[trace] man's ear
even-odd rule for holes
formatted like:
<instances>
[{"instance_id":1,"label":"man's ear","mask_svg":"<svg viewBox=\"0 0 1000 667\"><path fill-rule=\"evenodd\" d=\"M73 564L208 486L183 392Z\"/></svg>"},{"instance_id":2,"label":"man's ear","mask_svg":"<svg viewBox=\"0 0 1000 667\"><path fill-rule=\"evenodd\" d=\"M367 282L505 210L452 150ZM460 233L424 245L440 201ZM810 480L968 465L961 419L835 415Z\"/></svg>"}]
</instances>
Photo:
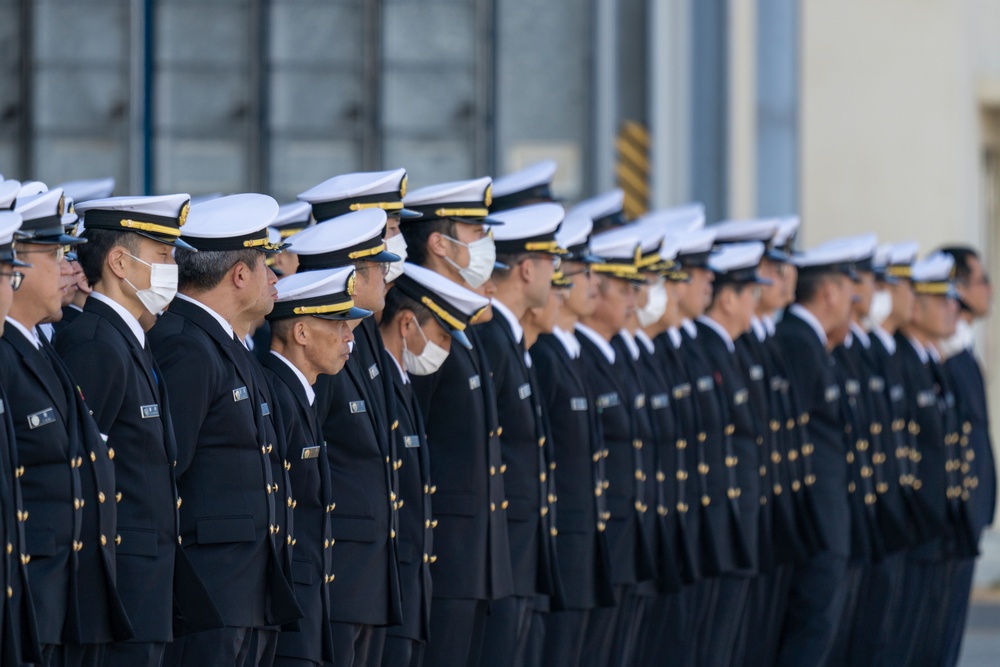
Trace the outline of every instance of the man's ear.
<instances>
[{"instance_id":1,"label":"man's ear","mask_svg":"<svg viewBox=\"0 0 1000 667\"><path fill-rule=\"evenodd\" d=\"M251 280L251 268L243 262L241 261L236 263L230 271L229 277L235 287L240 288L245 288Z\"/></svg>"},{"instance_id":2,"label":"man's ear","mask_svg":"<svg viewBox=\"0 0 1000 667\"><path fill-rule=\"evenodd\" d=\"M441 232L435 231L430 234L427 240L427 248L429 252L440 257L446 257L448 254L448 246L450 242L444 236Z\"/></svg>"},{"instance_id":3,"label":"man's ear","mask_svg":"<svg viewBox=\"0 0 1000 667\"><path fill-rule=\"evenodd\" d=\"M410 331L413 327L413 323L415 318L412 311L406 309L398 311L396 318L396 323L397 331L401 338L405 340Z\"/></svg>"},{"instance_id":4,"label":"man's ear","mask_svg":"<svg viewBox=\"0 0 1000 667\"><path fill-rule=\"evenodd\" d=\"M517 267L519 276L524 283L531 283L536 273L536 268L535 263L532 259L527 259L520 262Z\"/></svg>"},{"instance_id":5,"label":"man's ear","mask_svg":"<svg viewBox=\"0 0 1000 667\"><path fill-rule=\"evenodd\" d=\"M125 263L128 259L125 248L116 245L111 248L105 260L106 265L113 274L118 278L124 278L125 274Z\"/></svg>"},{"instance_id":6,"label":"man's ear","mask_svg":"<svg viewBox=\"0 0 1000 667\"><path fill-rule=\"evenodd\" d=\"M303 319L299 319L294 323L293 328L292 340L297 344L304 346L309 342L309 328Z\"/></svg>"}]
</instances>

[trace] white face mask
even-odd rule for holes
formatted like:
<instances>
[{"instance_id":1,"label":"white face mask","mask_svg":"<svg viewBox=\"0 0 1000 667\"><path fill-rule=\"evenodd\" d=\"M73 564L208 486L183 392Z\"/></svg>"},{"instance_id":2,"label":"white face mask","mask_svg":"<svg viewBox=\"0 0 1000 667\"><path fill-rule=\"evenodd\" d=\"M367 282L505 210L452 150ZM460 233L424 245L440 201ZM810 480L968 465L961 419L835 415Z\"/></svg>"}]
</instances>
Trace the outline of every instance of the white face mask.
<instances>
[{"instance_id":1,"label":"white face mask","mask_svg":"<svg viewBox=\"0 0 1000 667\"><path fill-rule=\"evenodd\" d=\"M136 295L145 308L152 314L159 314L170 304L177 292L178 280L178 268L176 264L148 263L139 258L127 253L129 257L142 264L151 267L150 284L149 289L139 290L128 279L124 279L129 286L136 291Z\"/></svg>"},{"instance_id":2,"label":"white face mask","mask_svg":"<svg viewBox=\"0 0 1000 667\"><path fill-rule=\"evenodd\" d=\"M467 248L470 256L469 266L464 268L460 267L446 255L445 260L455 268L472 289L477 289L488 281L492 274L496 258L496 249L492 237L488 236L468 244L464 243L446 235L443 236L450 241Z\"/></svg>"},{"instance_id":3,"label":"white face mask","mask_svg":"<svg viewBox=\"0 0 1000 667\"><path fill-rule=\"evenodd\" d=\"M402 234L398 234L386 240L386 250L400 257L399 261L390 263L388 272L384 279L385 284L390 283L397 279L403 272L403 266L407 258L407 244Z\"/></svg>"},{"instance_id":4,"label":"white face mask","mask_svg":"<svg viewBox=\"0 0 1000 667\"><path fill-rule=\"evenodd\" d=\"M876 291L873 295L868 316L869 324L873 327L879 327L888 318L892 311L893 305L891 292L888 289Z\"/></svg>"},{"instance_id":5,"label":"white face mask","mask_svg":"<svg viewBox=\"0 0 1000 667\"><path fill-rule=\"evenodd\" d=\"M652 325L659 321L665 313L668 302L668 294L664 283L664 279L661 278L647 289L648 295L646 304L641 308L636 308L636 315L640 326L644 328Z\"/></svg>"},{"instance_id":6,"label":"white face mask","mask_svg":"<svg viewBox=\"0 0 1000 667\"><path fill-rule=\"evenodd\" d=\"M432 374L439 370L448 356L448 351L427 339L418 323L414 320L418 332L425 342L424 349L420 355L415 355L408 350L404 338L403 346L404 367L406 371L418 376L424 376Z\"/></svg>"}]
</instances>

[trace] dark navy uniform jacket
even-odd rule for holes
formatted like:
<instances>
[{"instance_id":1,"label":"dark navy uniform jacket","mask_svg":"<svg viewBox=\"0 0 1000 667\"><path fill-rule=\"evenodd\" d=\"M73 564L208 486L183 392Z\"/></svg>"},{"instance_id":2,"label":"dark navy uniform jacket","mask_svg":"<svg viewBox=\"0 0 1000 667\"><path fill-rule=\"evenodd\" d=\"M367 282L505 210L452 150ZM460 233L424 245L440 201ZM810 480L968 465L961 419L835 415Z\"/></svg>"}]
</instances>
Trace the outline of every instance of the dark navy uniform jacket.
<instances>
[{"instance_id":1,"label":"dark navy uniform jacket","mask_svg":"<svg viewBox=\"0 0 1000 667\"><path fill-rule=\"evenodd\" d=\"M508 505L506 511L515 595L530 597L537 594L555 595L558 589L552 556L552 534L549 522L549 471L545 448L547 440L543 417L528 366L523 340L518 341L504 314L495 309L494 318L476 329L485 354L489 358L496 398L499 424L502 429L500 437L502 459L505 465L504 486Z\"/></svg>"},{"instance_id":2,"label":"dark navy uniform jacket","mask_svg":"<svg viewBox=\"0 0 1000 667\"><path fill-rule=\"evenodd\" d=\"M484 354L475 326L465 330L475 349L469 350L460 345L453 345L445 362L436 373L426 376L411 376L413 391L424 415L430 456L434 515L440 522L435 532L435 549L438 559L434 571L434 597L492 600L510 596L514 592L506 514L503 473L506 469L501 456L494 389L490 376L490 365Z\"/></svg>"},{"instance_id":3,"label":"dark navy uniform jacket","mask_svg":"<svg viewBox=\"0 0 1000 667\"><path fill-rule=\"evenodd\" d=\"M430 488L432 484L430 455L427 444L423 420L409 381L404 381L402 373L393 361L386 371L393 383L399 426L394 432L400 464L398 468L399 540L398 538L403 610L403 625L388 629L389 635L420 641L428 641L432 591L432 560L436 563L433 538L437 520L433 518Z\"/></svg>"},{"instance_id":4,"label":"dark navy uniform jacket","mask_svg":"<svg viewBox=\"0 0 1000 667\"><path fill-rule=\"evenodd\" d=\"M264 372L270 385L274 406L281 415L287 449L288 473L290 480L295 516L295 531L291 552L291 576L297 600L304 614L297 631L283 631L278 638L277 655L319 662L333 662L333 646L329 622L330 594L330 575L334 575L332 564L333 541L330 522L330 499L333 495L326 446L321 434L316 413L299 378L287 363L269 352L263 361Z\"/></svg>"},{"instance_id":5,"label":"dark navy uniform jacket","mask_svg":"<svg viewBox=\"0 0 1000 667\"><path fill-rule=\"evenodd\" d=\"M741 367L733 342L724 340L721 334L704 318L697 321L698 333L697 340L717 388L723 419L721 423L725 457L721 462L726 474L726 496L724 502L737 513L750 562L746 567L751 570L758 570L760 561L760 492L761 484L757 438L759 432L754 418L748 385L748 371Z\"/></svg>"},{"instance_id":6,"label":"dark navy uniform jacket","mask_svg":"<svg viewBox=\"0 0 1000 667\"><path fill-rule=\"evenodd\" d=\"M735 467L725 465L736 457L732 445L732 432L727 408L729 400L725 395L721 378L706 358L702 342L686 328L681 327L682 343L681 354L686 364L699 414L699 430L695 437L701 444L697 466L701 511L701 535L706 574L712 575L745 570L754 566L754 558L748 543L748 531L757 532L756 522L746 526L740 511ZM692 324L695 334L701 330Z\"/></svg>"},{"instance_id":7,"label":"dark navy uniform jacket","mask_svg":"<svg viewBox=\"0 0 1000 667\"><path fill-rule=\"evenodd\" d=\"M84 312L58 335L55 345L86 398L100 432L107 437L107 445L115 451L116 486L113 493L105 492L97 498L99 503L116 503L118 518L116 556L118 591L134 629L136 642L168 642L173 639L174 599L188 600L186 591L193 589L195 597L204 595L203 585L196 576L175 579L175 557L185 558L178 540L180 499L177 494L174 465L177 455L169 402L150 351L144 348L123 318L110 306L96 297L88 298ZM183 614L190 624L203 610L187 606ZM178 571L191 574L191 568L182 566Z\"/></svg>"},{"instance_id":8,"label":"dark navy uniform jacket","mask_svg":"<svg viewBox=\"0 0 1000 667\"><path fill-rule=\"evenodd\" d=\"M331 621L378 625L395 625L401 622L399 575L394 510L396 495L392 485L392 455L389 441L391 425L370 390L370 379L358 356L353 352L343 370L335 376L320 376L315 386L317 407L330 463L334 509L331 514L332 534L337 543L332 555L335 579L330 586Z\"/></svg>"},{"instance_id":9,"label":"dark navy uniform jacket","mask_svg":"<svg viewBox=\"0 0 1000 667\"><path fill-rule=\"evenodd\" d=\"M15 667L23 663L40 662L41 656L33 602L27 579L28 566L20 556L26 552L23 515L24 509L20 485L21 469L17 455L15 433L5 389L0 384L0 538L4 547L0 552L0 592L2 596L0 606L0 664L4 667Z\"/></svg>"},{"instance_id":10,"label":"dark navy uniform jacket","mask_svg":"<svg viewBox=\"0 0 1000 667\"><path fill-rule=\"evenodd\" d=\"M271 455L280 444L269 438L260 398L266 388L256 386L264 380L254 374L246 349L202 306L178 297L149 333L149 342L171 396L172 417L177 443L177 483L182 502L180 514L182 546L208 589L227 627L260 627L287 623L303 616L284 572L279 541L287 538L279 528L284 515L276 497Z\"/></svg>"},{"instance_id":11,"label":"dark navy uniform jacket","mask_svg":"<svg viewBox=\"0 0 1000 667\"><path fill-rule=\"evenodd\" d=\"M0 347L0 384L7 389L8 408L16 433L24 506L25 532L29 578L41 644L94 643L127 640L133 633L115 587L116 503L112 502L115 486L113 462L114 451L105 444L76 385L56 351L44 339L39 350L8 321ZM99 502L102 493L106 502Z\"/></svg>"},{"instance_id":12,"label":"dark navy uniform jacket","mask_svg":"<svg viewBox=\"0 0 1000 667\"><path fill-rule=\"evenodd\" d=\"M980 366L971 349L966 348L948 359L945 363L957 401L959 413L963 421L962 426L963 435L967 438L972 455L965 453L965 463L971 463L972 485L973 519L977 530L981 531L993 523L996 502L997 484L994 457L989 430L989 422L985 386Z\"/></svg>"},{"instance_id":13,"label":"dark navy uniform jacket","mask_svg":"<svg viewBox=\"0 0 1000 667\"><path fill-rule=\"evenodd\" d=\"M811 458L811 472L804 475L802 488L807 497L805 505L815 512L814 519L823 548L827 551L846 558L850 555L851 523L848 501L848 465L846 461L847 445L844 434L844 421L840 404L840 387L835 371L835 363L817 332L790 307L776 328L776 342L784 352L791 391L798 399L806 434L799 451L802 458Z\"/></svg>"},{"instance_id":14,"label":"dark navy uniform jacket","mask_svg":"<svg viewBox=\"0 0 1000 667\"><path fill-rule=\"evenodd\" d=\"M553 334L542 334L530 350L538 382L539 398L549 422L556 466L555 492L558 497L558 533L556 541L557 564L567 609L587 609L614 604L610 559L606 537L607 516L604 476L603 442L592 395L584 380L584 371L578 358L571 358L563 344Z\"/></svg>"},{"instance_id":15,"label":"dark navy uniform jacket","mask_svg":"<svg viewBox=\"0 0 1000 667\"><path fill-rule=\"evenodd\" d=\"M606 530L612 566L612 579L615 584L634 584L655 579L655 564L649 543L645 541L644 514L651 509L644 501L645 493L638 493L644 486L643 454L642 450L645 446L637 412L638 388L624 382L622 354L615 354L615 363L611 362L594 341L578 328L576 336L581 345L581 362L586 371L586 381L594 395L604 441L607 505L610 515Z\"/></svg>"},{"instance_id":16,"label":"dark navy uniform jacket","mask_svg":"<svg viewBox=\"0 0 1000 667\"><path fill-rule=\"evenodd\" d=\"M964 491L961 470L961 451L958 415L954 396L947 381L945 369L926 352L921 355L916 344L899 332L896 337L900 367L905 384L911 391L911 427L916 437L916 453L914 457L919 473L914 488L932 514L934 521L944 527L944 535L915 548L916 557L926 560L938 561L954 557L970 557L976 554L975 532L967 506L962 497Z\"/></svg>"},{"instance_id":17,"label":"dark navy uniform jacket","mask_svg":"<svg viewBox=\"0 0 1000 667\"><path fill-rule=\"evenodd\" d=\"M700 533L701 492L697 470L699 461L697 436L701 431L698 412L686 366L680 354L680 334L676 330L662 333L654 341L655 349L654 358L666 383L673 412L676 432L674 441L660 442L658 448L658 461L666 477L673 473L674 481L672 485L664 478L663 486L668 505L676 511L674 519L678 533L675 541L682 580L687 584L700 579L706 567ZM673 506L669 504L671 485L675 498ZM708 571L717 571L717 563L707 565ZM664 542L664 548L669 549L669 542Z\"/></svg>"}]
</instances>

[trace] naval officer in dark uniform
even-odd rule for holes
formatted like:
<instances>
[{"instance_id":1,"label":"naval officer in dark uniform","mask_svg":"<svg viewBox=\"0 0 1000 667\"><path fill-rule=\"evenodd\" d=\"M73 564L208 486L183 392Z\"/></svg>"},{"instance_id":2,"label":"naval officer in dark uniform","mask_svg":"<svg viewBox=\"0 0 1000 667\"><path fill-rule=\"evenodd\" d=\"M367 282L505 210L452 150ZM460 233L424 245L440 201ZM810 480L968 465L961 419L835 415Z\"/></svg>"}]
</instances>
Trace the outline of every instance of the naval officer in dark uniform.
<instances>
[{"instance_id":1,"label":"naval officer in dark uniform","mask_svg":"<svg viewBox=\"0 0 1000 667\"><path fill-rule=\"evenodd\" d=\"M36 325L45 320L57 320L61 312L60 281L66 265L64 246L86 241L62 234L65 212L62 190L58 189L18 200L17 209L24 219L20 232L28 237L18 243L20 256L33 265L21 269L25 276L22 288L15 293L0 347L0 383L8 393L6 407L16 431L24 509L18 519L25 524L26 551L19 556L27 567L45 664L101 665L106 643L129 639L133 634L115 586L116 503L112 502L115 487L113 462L114 450L106 445L74 380L53 347L37 333Z\"/></svg>"},{"instance_id":2,"label":"naval officer in dark uniform","mask_svg":"<svg viewBox=\"0 0 1000 667\"><path fill-rule=\"evenodd\" d=\"M971 490L973 507L972 514L978 537L993 523L996 501L996 482L995 459L990 438L987 398L981 365L975 353L972 325L988 316L992 299L992 289L989 276L978 253L970 247L950 246L941 249L955 260L955 286L959 296L961 307L955 335L942 345L946 366L956 398L962 423L962 437L967 438L970 451L966 451L962 465L969 466L975 482ZM945 665L954 665L958 659L965 625L974 570L974 559L964 559L957 566L947 632Z\"/></svg>"},{"instance_id":3,"label":"naval officer in dark uniform","mask_svg":"<svg viewBox=\"0 0 1000 667\"><path fill-rule=\"evenodd\" d=\"M107 442L115 450L116 498L98 497L102 503L115 501L118 511L117 578L121 597L136 634L132 641L109 645L104 665L160 665L166 644L173 640L174 599L187 600L184 589L194 585L196 595L205 591L195 576L175 582L175 572L191 574L190 564L175 567L175 557L186 558L178 541L180 499L177 494L174 465L177 454L167 395L139 318L151 318L168 306L177 291L177 270L172 249L191 247L179 238L188 207L187 194L148 197L123 197L93 200L80 206L77 212L85 217L87 243L77 249L79 261L93 290L79 316L56 338L56 347L76 379ZM189 607L183 611L192 623L201 610Z\"/></svg>"},{"instance_id":4,"label":"naval officer in dark uniform","mask_svg":"<svg viewBox=\"0 0 1000 667\"><path fill-rule=\"evenodd\" d=\"M330 520L333 491L326 448L316 410L314 385L320 374L337 375L348 360L355 322L370 315L370 311L355 307L352 294L355 277L353 266L288 275L277 283L278 298L268 318L272 336L270 351L263 364L277 411L282 415L296 526L291 573L297 599L304 614L297 630L281 632L277 641L275 665L281 667L308 667L335 662L329 617L330 585L334 579L331 553L335 546Z\"/></svg>"},{"instance_id":5,"label":"naval officer in dark uniform","mask_svg":"<svg viewBox=\"0 0 1000 667\"><path fill-rule=\"evenodd\" d=\"M174 665L229 664L259 664L272 627L295 621L302 616L282 561L287 539L283 499L278 500L271 456L282 445L268 437L274 429L265 423L273 407L261 401L269 391L241 339L251 326L273 309L276 277L265 264L265 255L280 249L268 241L267 225L277 215L278 203L264 195L244 194L214 199L192 207L182 237L199 251L176 250L180 290L170 309L149 332L149 342L172 400L172 413L177 442L177 483L181 499L179 540L219 610L225 628L188 634L167 648L165 663Z\"/></svg>"},{"instance_id":6,"label":"naval officer in dark uniform","mask_svg":"<svg viewBox=\"0 0 1000 667\"><path fill-rule=\"evenodd\" d=\"M802 492L811 498L805 505L821 509L817 516L804 519L816 525L823 549L794 565L777 660L778 665L814 665L823 663L833 646L844 605L846 568L850 550L851 521L848 500L848 465L845 458L847 447L840 405L840 388L830 352L847 334L851 308L854 249L829 243L810 250L792 259L798 271L795 303L788 307L776 330L776 342L783 350L792 393L798 396L806 438L799 449L799 460L810 460L812 473L804 476Z\"/></svg>"},{"instance_id":7,"label":"naval officer in dark uniform","mask_svg":"<svg viewBox=\"0 0 1000 667\"><path fill-rule=\"evenodd\" d=\"M363 324L355 328L356 346L342 373L335 376L322 375L316 385L318 410L329 457L336 510L332 514L332 537L339 544L332 554L334 580L330 586L331 622L337 663L350 664L379 664L386 627L401 623L396 521L397 497L394 482L393 447L391 441L392 422L388 421L386 399L380 398L383 378L372 356L363 359L358 341ZM353 265L356 269L354 304L378 314L384 306L385 278L390 263L400 258L386 251L383 237L387 219L385 211L378 207L358 210L322 222L288 238L299 257L299 273ZM368 347L369 354L380 355L382 349Z\"/></svg>"},{"instance_id":8,"label":"naval officer in dark uniform","mask_svg":"<svg viewBox=\"0 0 1000 667\"><path fill-rule=\"evenodd\" d=\"M506 468L501 458L496 402L490 375L492 369L473 326L466 332L474 349L454 346L438 372L422 377L410 377L425 420L430 456L434 515L440 522L434 536L437 565L434 571L434 599L431 611L430 639L423 658L428 665L478 665L489 604L513 594L513 588L503 476ZM487 229L491 179L485 178L429 186L405 195L404 206L422 213L424 217L401 224L410 260L474 291L485 286L494 268L496 249ZM489 308L472 320L473 324L493 314Z\"/></svg>"},{"instance_id":9,"label":"naval officer in dark uniform","mask_svg":"<svg viewBox=\"0 0 1000 667\"><path fill-rule=\"evenodd\" d=\"M581 661L587 620L593 608L613 606L615 602L605 530L607 525L603 447L594 399L585 379L585 370L580 359L580 345L573 332L579 317L593 314L597 285L596 273L591 272L590 265L601 261L588 250L593 222L585 214L565 218L556 236L557 245L566 250L560 271L563 283L568 283L551 333L541 333L530 351L538 382L540 401L544 407L550 429L556 467L555 488L559 509L556 543L556 562L565 597L563 610L554 610L544 614L544 642L540 665L573 666Z\"/></svg>"},{"instance_id":10,"label":"naval officer in dark uniform","mask_svg":"<svg viewBox=\"0 0 1000 667\"><path fill-rule=\"evenodd\" d=\"M383 667L418 667L423 664L426 644L429 638L432 600L432 571L438 558L434 551L434 529L439 523L433 516L430 490L432 486L431 461L423 419L410 378L428 376L438 371L451 352L453 345L471 346L466 334L469 321L490 304L488 300L437 273L413 264L406 264L387 297L380 326L393 366L390 370L396 394L400 423L395 432L401 464L399 468L400 565L403 594L403 624L389 629L382 663Z\"/></svg>"},{"instance_id":11,"label":"naval officer in dark uniform","mask_svg":"<svg viewBox=\"0 0 1000 667\"><path fill-rule=\"evenodd\" d=\"M7 409L8 403L4 387L0 384L0 404L3 408L0 420L0 540L11 548L0 551L0 629L1 650L0 665L8 667L42 660L32 599L27 580L27 565L19 556L26 552L23 516L24 509L20 484L20 470L13 423ZM3 323L12 304L14 291L20 288L24 275L19 269L27 264L17 259L13 244L14 236L21 226L21 215L11 211L0 211L0 334L3 334Z\"/></svg>"},{"instance_id":12,"label":"naval officer in dark uniform","mask_svg":"<svg viewBox=\"0 0 1000 667\"><path fill-rule=\"evenodd\" d=\"M494 603L487 623L482 659L485 665L516 665L524 662L536 595L557 595L551 543L556 534L548 522L549 508L548 478L554 471L549 471L544 449L546 440L540 404L534 390L521 320L529 308L540 308L546 305L554 273L561 253L555 241L555 234L564 216L562 207L552 203L538 203L494 213L490 216L504 224L494 232L498 262L506 268L494 270L492 279L498 290L493 300L494 319L478 327L479 338L492 367L500 427L504 429L500 439L503 463L507 466L505 485L509 505L506 513L514 579L514 595Z\"/></svg>"}]
</instances>

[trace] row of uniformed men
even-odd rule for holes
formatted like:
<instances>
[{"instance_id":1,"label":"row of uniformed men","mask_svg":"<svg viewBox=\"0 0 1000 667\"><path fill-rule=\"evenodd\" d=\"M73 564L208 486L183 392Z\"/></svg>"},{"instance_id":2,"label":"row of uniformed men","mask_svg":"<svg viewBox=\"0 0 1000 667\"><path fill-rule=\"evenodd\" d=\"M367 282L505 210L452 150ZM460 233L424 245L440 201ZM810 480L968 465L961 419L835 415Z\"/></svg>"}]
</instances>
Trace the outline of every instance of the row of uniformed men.
<instances>
[{"instance_id":1,"label":"row of uniformed men","mask_svg":"<svg viewBox=\"0 0 1000 667\"><path fill-rule=\"evenodd\" d=\"M10 285L17 286L0 349L11 464L4 504L9 536L5 625L29 641L4 647L42 664L617 664L897 664L944 654L941 593L960 589L958 564L969 562L982 521L969 517L980 465L969 443L985 437L985 415L959 416L949 380L928 351L955 326L949 260L937 255L911 268L916 249L894 246L877 259L874 238L850 239L789 257L796 220L739 221L705 227L700 207L673 209L625 224L619 192L584 202L565 215L547 191L555 166L545 163L493 183L487 178L405 192L404 170L336 177L300 195L301 203L281 208L262 194L223 197L187 208L187 196L77 199L77 237L63 235L73 221L61 190L13 196L16 213L5 214ZM870 337L860 327L876 276L894 292L893 313ZM42 328L66 309L54 349ZM73 244L82 280L61 255ZM264 259L287 276L275 285ZM779 325L772 318L795 298Z\"/></svg>"}]
</instances>

